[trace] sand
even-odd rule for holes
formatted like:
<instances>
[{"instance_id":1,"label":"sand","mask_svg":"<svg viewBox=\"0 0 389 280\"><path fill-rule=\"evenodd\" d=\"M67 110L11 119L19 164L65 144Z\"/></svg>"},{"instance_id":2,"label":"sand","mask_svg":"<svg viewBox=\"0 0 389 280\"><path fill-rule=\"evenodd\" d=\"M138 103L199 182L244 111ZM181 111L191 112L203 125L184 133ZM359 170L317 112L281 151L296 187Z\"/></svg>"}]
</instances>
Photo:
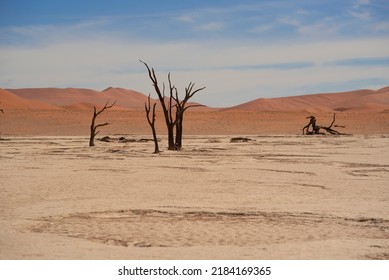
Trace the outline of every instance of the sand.
<instances>
[{"instance_id":1,"label":"sand","mask_svg":"<svg viewBox=\"0 0 389 280\"><path fill-rule=\"evenodd\" d=\"M97 141L94 148L87 147L88 140L85 136L19 136L15 127L12 135L2 135L7 141L0 141L1 158L0 165L0 259L389 259L389 135L383 134L342 136L260 135L242 135L253 140L243 143L230 143L231 135L185 135L183 150L179 152L165 151L166 139L161 135L161 155L153 155L153 142L109 143ZM151 137L147 134L127 136L136 139ZM26 123L32 127L31 134L39 134L27 118ZM78 132L76 127L66 133ZM9 129L1 125L3 133ZM55 133L46 126L47 132Z\"/></svg>"},{"instance_id":2,"label":"sand","mask_svg":"<svg viewBox=\"0 0 389 280\"><path fill-rule=\"evenodd\" d=\"M333 118L333 112L312 113L308 112L260 112L238 111L186 111L183 130L185 135L226 135L257 134L265 135L284 134L296 135L302 133L302 129L309 121L305 118L313 114L317 118L317 125L329 126ZM85 136L89 133L93 110L5 110L4 114L0 113L0 137L15 136ZM107 110L97 119L98 123L110 122L110 125L100 129L100 136L120 134L121 135L151 135L151 130L147 122L144 110ZM377 134L389 134L389 111L376 113L346 112L337 113L335 124L345 126L345 128L337 128L340 132L348 134L368 135ZM157 135L162 136L166 134L166 128L163 115L158 111L156 122Z\"/></svg>"}]
</instances>

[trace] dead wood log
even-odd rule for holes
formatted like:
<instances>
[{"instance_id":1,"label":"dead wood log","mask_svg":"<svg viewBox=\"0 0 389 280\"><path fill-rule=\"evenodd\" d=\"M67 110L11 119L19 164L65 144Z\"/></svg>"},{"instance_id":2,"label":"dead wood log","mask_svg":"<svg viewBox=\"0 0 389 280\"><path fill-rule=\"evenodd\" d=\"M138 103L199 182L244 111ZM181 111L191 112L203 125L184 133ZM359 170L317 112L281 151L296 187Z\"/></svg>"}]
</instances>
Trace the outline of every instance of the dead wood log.
<instances>
[{"instance_id":1,"label":"dead wood log","mask_svg":"<svg viewBox=\"0 0 389 280\"><path fill-rule=\"evenodd\" d=\"M310 119L310 121L307 125L303 127L302 132L303 130L303 135L311 135L318 134L325 135L325 133L319 131L322 129L333 135L346 135L338 131L331 128L334 126L335 127L339 127L343 128L346 126L342 125L334 125L336 119L336 115L334 112L332 123L328 126L321 126L316 124L316 119L314 116L310 116L305 119ZM311 128L312 130L309 129Z\"/></svg>"},{"instance_id":2,"label":"dead wood log","mask_svg":"<svg viewBox=\"0 0 389 280\"><path fill-rule=\"evenodd\" d=\"M246 142L253 141L252 139L244 137L233 137L235 138L231 138L230 141L232 143L242 142Z\"/></svg>"},{"instance_id":3,"label":"dead wood log","mask_svg":"<svg viewBox=\"0 0 389 280\"><path fill-rule=\"evenodd\" d=\"M344 135L344 134L339 132L339 131L332 129L333 124L334 125L336 117L336 115L334 112L333 119L333 120L331 124L329 125L331 126L326 127L322 126L321 128L325 130L329 133L333 135ZM335 127L343 127L343 128L346 126L339 126L335 125Z\"/></svg>"},{"instance_id":4,"label":"dead wood log","mask_svg":"<svg viewBox=\"0 0 389 280\"><path fill-rule=\"evenodd\" d=\"M308 117L305 119L310 119L310 122L302 129L303 133L304 134L309 135L316 134L320 134L320 126L316 125L316 118L312 115ZM309 130L310 127L312 127L312 130Z\"/></svg>"},{"instance_id":5,"label":"dead wood log","mask_svg":"<svg viewBox=\"0 0 389 280\"><path fill-rule=\"evenodd\" d=\"M103 137L97 140L99 140L103 142L113 142L115 139L108 136L104 136L106 137Z\"/></svg>"}]
</instances>

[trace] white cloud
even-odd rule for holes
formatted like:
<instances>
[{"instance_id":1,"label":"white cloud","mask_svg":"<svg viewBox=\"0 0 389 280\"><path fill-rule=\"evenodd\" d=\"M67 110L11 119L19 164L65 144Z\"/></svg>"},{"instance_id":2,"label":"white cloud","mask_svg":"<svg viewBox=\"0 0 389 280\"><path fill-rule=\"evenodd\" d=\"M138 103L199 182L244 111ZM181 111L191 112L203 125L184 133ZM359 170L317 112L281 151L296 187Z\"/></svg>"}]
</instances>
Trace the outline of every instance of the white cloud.
<instances>
[{"instance_id":1,"label":"white cloud","mask_svg":"<svg viewBox=\"0 0 389 280\"><path fill-rule=\"evenodd\" d=\"M296 14L306 16L304 15L309 15L312 13L304 9L298 9L296 12Z\"/></svg>"},{"instance_id":2,"label":"white cloud","mask_svg":"<svg viewBox=\"0 0 389 280\"><path fill-rule=\"evenodd\" d=\"M194 16L188 15L183 15L181 16L175 18L175 19L181 22L187 23L191 23L195 22Z\"/></svg>"},{"instance_id":3,"label":"white cloud","mask_svg":"<svg viewBox=\"0 0 389 280\"><path fill-rule=\"evenodd\" d=\"M355 18L359 20L367 21L368 20L372 17L371 16L370 12L365 10L361 11L357 11L353 10L354 11L349 11L349 14Z\"/></svg>"},{"instance_id":4,"label":"white cloud","mask_svg":"<svg viewBox=\"0 0 389 280\"><path fill-rule=\"evenodd\" d=\"M338 25L333 24L329 21L322 21L316 23L303 25L299 26L297 30L299 34L306 36L315 37L322 37L330 35L336 35L338 31L340 26Z\"/></svg>"},{"instance_id":5,"label":"white cloud","mask_svg":"<svg viewBox=\"0 0 389 280\"><path fill-rule=\"evenodd\" d=\"M271 25L259 25L251 29L251 32L261 34L265 33L273 29L275 27Z\"/></svg>"},{"instance_id":6,"label":"white cloud","mask_svg":"<svg viewBox=\"0 0 389 280\"><path fill-rule=\"evenodd\" d=\"M382 32L389 32L389 22L379 22L375 24L373 28L374 28L375 31Z\"/></svg>"},{"instance_id":7,"label":"white cloud","mask_svg":"<svg viewBox=\"0 0 389 280\"><path fill-rule=\"evenodd\" d=\"M281 16L280 18L279 16L278 22L284 24L294 26L300 26L301 23L299 19L295 17L287 16Z\"/></svg>"},{"instance_id":8,"label":"white cloud","mask_svg":"<svg viewBox=\"0 0 389 280\"><path fill-rule=\"evenodd\" d=\"M199 29L205 31L218 31L223 29L225 25L224 23L220 22L208 22L210 23L206 23L199 26Z\"/></svg>"},{"instance_id":9,"label":"white cloud","mask_svg":"<svg viewBox=\"0 0 389 280\"><path fill-rule=\"evenodd\" d=\"M372 2L369 0L356 0L353 6L356 9L361 8L359 7L366 5L368 5Z\"/></svg>"},{"instance_id":10,"label":"white cloud","mask_svg":"<svg viewBox=\"0 0 389 280\"><path fill-rule=\"evenodd\" d=\"M350 15L358 20L366 21L371 19L372 17L372 15L369 9L370 4L370 0L359 0L354 3L352 10L348 11Z\"/></svg>"}]
</instances>

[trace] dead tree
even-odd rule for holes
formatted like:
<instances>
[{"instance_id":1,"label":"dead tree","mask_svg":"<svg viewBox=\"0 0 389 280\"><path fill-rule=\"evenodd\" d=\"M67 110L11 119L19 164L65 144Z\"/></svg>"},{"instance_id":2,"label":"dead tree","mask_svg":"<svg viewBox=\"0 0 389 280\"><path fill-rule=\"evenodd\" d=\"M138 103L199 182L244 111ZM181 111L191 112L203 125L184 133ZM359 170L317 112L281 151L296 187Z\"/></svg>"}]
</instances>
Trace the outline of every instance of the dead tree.
<instances>
[{"instance_id":1,"label":"dead tree","mask_svg":"<svg viewBox=\"0 0 389 280\"><path fill-rule=\"evenodd\" d=\"M173 120L172 109L172 96L171 94L169 99L169 103L168 107L165 103L165 88L164 84L162 92L159 87L157 78L154 69L150 69L148 65L144 62L140 60L140 62L144 64L146 67L148 71L149 78L150 78L152 82L159 99L164 115L168 133L168 150L175 150L174 137L174 132L175 120Z\"/></svg>"},{"instance_id":2,"label":"dead tree","mask_svg":"<svg viewBox=\"0 0 389 280\"><path fill-rule=\"evenodd\" d=\"M334 112L333 119L333 120L331 124L329 125L331 126L326 127L322 126L321 128L325 130L329 133L333 135L343 135L343 133L341 133L336 130L332 129L332 125L333 126L335 122L336 115ZM340 127L344 128L345 126L334 125L336 126L334 127Z\"/></svg>"},{"instance_id":3,"label":"dead tree","mask_svg":"<svg viewBox=\"0 0 389 280\"><path fill-rule=\"evenodd\" d=\"M4 113L3 109L0 109L0 112L3 113ZM2 141L3 139L0 137L0 138Z\"/></svg>"},{"instance_id":4,"label":"dead tree","mask_svg":"<svg viewBox=\"0 0 389 280\"><path fill-rule=\"evenodd\" d=\"M205 87L200 88L194 90L194 83L190 82L188 86L188 87L185 88L185 96L183 100L181 102L179 99L177 90L175 90L175 95L174 99L176 104L177 109L176 110L176 138L175 142L176 148L180 150L182 146L183 126L183 122L184 112L188 109L194 107L199 107L204 105L197 104L187 105L188 100L191 98L198 92L205 89Z\"/></svg>"},{"instance_id":5,"label":"dead tree","mask_svg":"<svg viewBox=\"0 0 389 280\"><path fill-rule=\"evenodd\" d=\"M205 87L195 90L193 90L194 86L194 83L190 82L188 87L185 90L185 96L183 100L180 100L177 88L173 85L170 76L170 72L168 75L169 93L169 97L165 97L165 85L163 84L162 92L158 84L158 81L154 69L149 67L146 63L140 60L146 67L148 71L148 75L152 82L159 99L164 115L168 133L168 150L176 150L181 149L182 145L183 123L183 116L185 111L191 107L200 106L202 105L191 105L187 106L187 103L192 96L196 93L205 88ZM174 138L174 128L176 128L176 141ZM168 100L168 104L166 104L166 100Z\"/></svg>"},{"instance_id":6,"label":"dead tree","mask_svg":"<svg viewBox=\"0 0 389 280\"><path fill-rule=\"evenodd\" d=\"M145 103L145 109L148 122L152 130L153 138L155 146L155 149L154 154L158 154L160 152L159 149L158 141L156 133L155 125L156 111L156 103L153 104L152 115L150 118L151 104L151 99L149 94L148 99L148 103Z\"/></svg>"},{"instance_id":7,"label":"dead tree","mask_svg":"<svg viewBox=\"0 0 389 280\"><path fill-rule=\"evenodd\" d=\"M322 129L333 135L344 135L344 134L339 132L339 131L332 129L333 124L334 125L336 117L336 115L334 112L333 119L333 120L329 127L316 125L316 118L313 116L307 117L307 120L309 117L310 121L302 130L303 130L303 134L306 135L320 134L325 135L325 133L319 131ZM346 126L336 125L333 127L340 127L344 128ZM310 127L312 127L312 130L310 130Z\"/></svg>"},{"instance_id":8,"label":"dead tree","mask_svg":"<svg viewBox=\"0 0 389 280\"><path fill-rule=\"evenodd\" d=\"M110 124L108 123L98 124L96 125L95 123L97 116L107 109L111 108L115 105L116 101L115 101L110 105L108 105L109 101L109 99L101 110L97 111L96 107L94 105L94 111L92 120L90 128L90 138L89 145L90 147L96 145L94 144L94 140L95 136L100 132L95 130L98 128L108 125Z\"/></svg>"},{"instance_id":9,"label":"dead tree","mask_svg":"<svg viewBox=\"0 0 389 280\"><path fill-rule=\"evenodd\" d=\"M319 134L320 126L317 126L316 123L316 118L314 116L310 116L305 119L310 119L310 122L302 129L303 133L303 134L310 135L315 134ZM312 131L309 130L310 127L312 127Z\"/></svg>"}]
</instances>

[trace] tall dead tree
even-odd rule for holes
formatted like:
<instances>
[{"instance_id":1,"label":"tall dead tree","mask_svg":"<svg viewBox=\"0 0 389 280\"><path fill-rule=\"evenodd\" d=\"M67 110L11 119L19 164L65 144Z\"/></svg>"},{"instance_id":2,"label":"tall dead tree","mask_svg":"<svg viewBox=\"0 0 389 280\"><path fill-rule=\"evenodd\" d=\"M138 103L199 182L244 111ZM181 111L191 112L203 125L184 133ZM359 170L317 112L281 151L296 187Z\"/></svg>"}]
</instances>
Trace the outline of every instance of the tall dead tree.
<instances>
[{"instance_id":1,"label":"tall dead tree","mask_svg":"<svg viewBox=\"0 0 389 280\"><path fill-rule=\"evenodd\" d=\"M146 63L140 60L146 67L148 71L148 75L152 82L159 99L164 115L168 133L168 150L176 150L181 149L182 145L183 123L183 116L185 111L191 107L200 106L202 105L191 105L187 106L187 103L192 96L196 93L205 88L205 87L195 90L194 89L194 83L190 82L188 86L185 90L185 97L180 101L178 91L176 87L172 82L170 77L170 73L168 74L169 94L168 98L165 95L165 84L163 84L162 92L158 84L158 81L154 69L149 67ZM176 128L176 141L174 138L174 128Z\"/></svg>"},{"instance_id":2,"label":"tall dead tree","mask_svg":"<svg viewBox=\"0 0 389 280\"><path fill-rule=\"evenodd\" d=\"M148 99L148 103L145 103L145 109L148 122L152 130L153 138L155 146L155 149L154 154L158 154L160 152L159 149L158 141L156 133L155 125L156 113L156 103L153 104L152 114L150 117L151 105L151 99L149 94Z\"/></svg>"},{"instance_id":3,"label":"tall dead tree","mask_svg":"<svg viewBox=\"0 0 389 280\"><path fill-rule=\"evenodd\" d=\"M4 113L3 109L0 109L0 112L3 113ZM1 136L0 139L2 139Z\"/></svg>"},{"instance_id":4,"label":"tall dead tree","mask_svg":"<svg viewBox=\"0 0 389 280\"><path fill-rule=\"evenodd\" d=\"M168 107L165 102L165 87L163 84L163 89L161 92L158 82L154 69L150 69L148 65L144 62L140 60L140 62L144 64L146 67L148 71L149 78L150 78L152 82L159 99L164 115L168 133L168 149L171 150L175 150L174 136L174 132L175 120L173 120L172 109L172 96L170 93L169 103Z\"/></svg>"},{"instance_id":5,"label":"tall dead tree","mask_svg":"<svg viewBox=\"0 0 389 280\"><path fill-rule=\"evenodd\" d=\"M115 105L116 101L114 101L111 105L107 105L109 104L109 99L101 110L97 111L96 107L94 105L94 111L90 128L90 137L89 146L95 146L94 141L95 136L100 132L95 130L97 130L97 128L109 125L109 123L95 124L96 118L104 111L111 108Z\"/></svg>"},{"instance_id":6,"label":"tall dead tree","mask_svg":"<svg viewBox=\"0 0 389 280\"><path fill-rule=\"evenodd\" d=\"M200 88L194 90L194 83L190 82L188 86L188 87L185 88L185 95L184 99L180 102L178 95L178 91L176 90L174 99L176 103L177 110L176 111L176 137L175 144L177 149L181 149L182 145L183 127L183 122L184 112L188 109L194 107L198 107L203 106L205 105L196 104L188 105L187 103L189 100L191 98L198 92L205 89L205 87Z\"/></svg>"}]
</instances>

